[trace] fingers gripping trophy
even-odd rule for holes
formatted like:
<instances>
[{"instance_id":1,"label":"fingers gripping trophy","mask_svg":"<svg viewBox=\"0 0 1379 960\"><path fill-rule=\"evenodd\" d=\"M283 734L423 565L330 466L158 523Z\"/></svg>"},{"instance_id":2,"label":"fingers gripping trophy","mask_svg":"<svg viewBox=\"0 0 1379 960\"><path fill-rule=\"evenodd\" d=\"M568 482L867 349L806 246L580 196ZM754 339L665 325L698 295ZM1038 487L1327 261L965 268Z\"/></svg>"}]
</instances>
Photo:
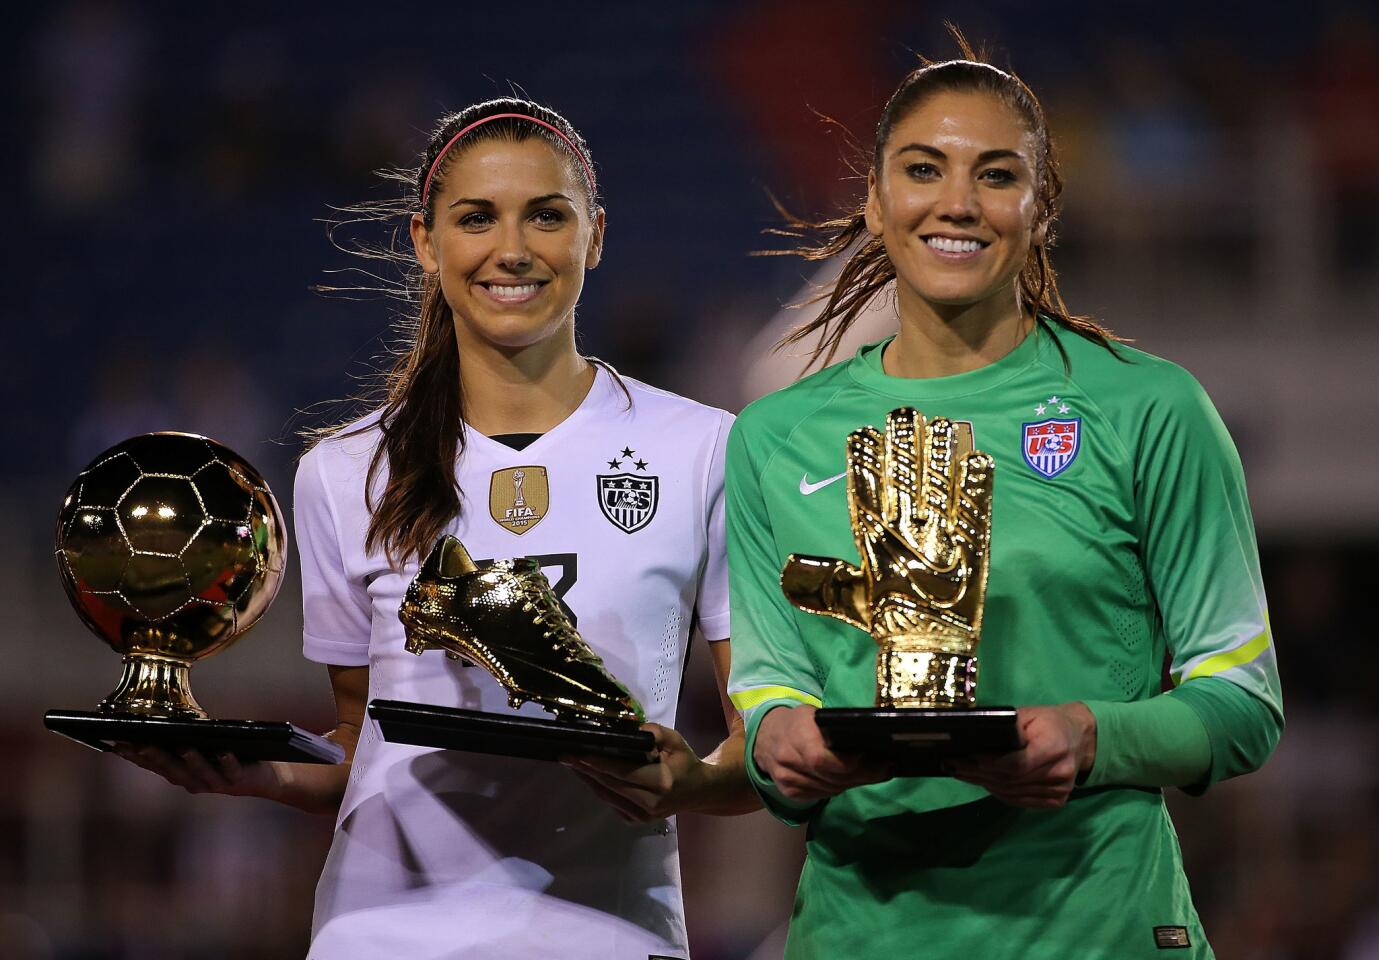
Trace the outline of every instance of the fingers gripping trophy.
<instances>
[{"instance_id":1,"label":"fingers gripping trophy","mask_svg":"<svg viewBox=\"0 0 1379 960\"><path fill-rule=\"evenodd\" d=\"M834 558L790 554L782 573L782 589L791 603L804 611L835 618L869 633L877 645L875 709L819 709L815 719L831 748L891 759L905 775L939 775L945 758L980 752L1003 752L1020 747L1013 708L976 708L977 658L988 575L995 462L988 454L973 450L970 428L938 416L928 423L918 411L903 407L888 414L884 434L869 425L848 434L846 451L848 504L861 565Z\"/></svg>"}]
</instances>

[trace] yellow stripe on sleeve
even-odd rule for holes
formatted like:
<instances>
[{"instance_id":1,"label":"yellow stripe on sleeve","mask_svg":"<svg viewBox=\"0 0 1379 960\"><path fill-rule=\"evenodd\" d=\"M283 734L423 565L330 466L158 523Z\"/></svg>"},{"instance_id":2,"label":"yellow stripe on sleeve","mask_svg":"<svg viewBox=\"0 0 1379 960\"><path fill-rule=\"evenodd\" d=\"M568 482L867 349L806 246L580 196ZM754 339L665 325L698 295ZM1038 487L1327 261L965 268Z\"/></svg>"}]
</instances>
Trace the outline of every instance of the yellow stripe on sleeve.
<instances>
[{"instance_id":1,"label":"yellow stripe on sleeve","mask_svg":"<svg viewBox=\"0 0 1379 960\"><path fill-rule=\"evenodd\" d=\"M1246 643L1232 650L1211 656L1197 664L1185 677L1178 681L1179 684L1197 678L1212 676L1232 668L1250 662L1267 650L1270 645L1269 631L1266 625L1266 629Z\"/></svg>"},{"instance_id":2,"label":"yellow stripe on sleeve","mask_svg":"<svg viewBox=\"0 0 1379 960\"><path fill-rule=\"evenodd\" d=\"M818 698L806 693L784 686L768 686L730 693L730 700L739 711L746 711L770 700L785 699L794 700L804 704L821 707L823 702Z\"/></svg>"}]
</instances>

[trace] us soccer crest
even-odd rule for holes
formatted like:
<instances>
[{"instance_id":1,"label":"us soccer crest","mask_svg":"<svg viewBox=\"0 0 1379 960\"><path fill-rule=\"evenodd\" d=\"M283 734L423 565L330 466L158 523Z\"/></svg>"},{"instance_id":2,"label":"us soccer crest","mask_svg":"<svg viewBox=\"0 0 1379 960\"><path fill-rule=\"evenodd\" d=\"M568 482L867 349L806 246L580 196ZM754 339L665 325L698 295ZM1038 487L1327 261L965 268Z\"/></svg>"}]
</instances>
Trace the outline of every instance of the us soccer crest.
<instances>
[{"instance_id":1,"label":"us soccer crest","mask_svg":"<svg viewBox=\"0 0 1379 960\"><path fill-rule=\"evenodd\" d=\"M1052 418L1035 423L1024 423L1022 452L1026 463L1039 474L1047 478L1056 476L1068 468L1075 459L1080 449L1080 417L1066 419Z\"/></svg>"},{"instance_id":2,"label":"us soccer crest","mask_svg":"<svg viewBox=\"0 0 1379 960\"><path fill-rule=\"evenodd\" d=\"M549 485L546 467L537 465L527 465L495 471L491 477L489 502L491 518L516 535L524 534L543 519L549 508Z\"/></svg>"},{"instance_id":3,"label":"us soccer crest","mask_svg":"<svg viewBox=\"0 0 1379 960\"><path fill-rule=\"evenodd\" d=\"M636 458L634 450L626 446L619 456L608 461L609 468L620 468L625 458L637 472L597 475L598 494L600 510L609 521L625 532L631 534L646 527L654 517L659 503L659 477L644 473L648 465L644 459Z\"/></svg>"}]
</instances>

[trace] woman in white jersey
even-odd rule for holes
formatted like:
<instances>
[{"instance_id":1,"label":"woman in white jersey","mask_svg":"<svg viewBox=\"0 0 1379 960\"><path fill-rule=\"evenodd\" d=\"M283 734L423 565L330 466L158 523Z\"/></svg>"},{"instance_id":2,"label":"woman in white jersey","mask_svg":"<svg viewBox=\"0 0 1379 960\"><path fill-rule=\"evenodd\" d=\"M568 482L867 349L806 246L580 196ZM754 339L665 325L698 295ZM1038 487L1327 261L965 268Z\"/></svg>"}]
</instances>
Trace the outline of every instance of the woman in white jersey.
<instances>
[{"instance_id":1,"label":"woman in white jersey","mask_svg":"<svg viewBox=\"0 0 1379 960\"><path fill-rule=\"evenodd\" d=\"M503 98L445 117L408 184L406 217L415 251L411 342L390 373L387 397L373 413L323 438L302 458L293 508L303 575L305 655L328 666L339 716L331 738L345 746L351 762L336 768L278 763L239 766L233 758L172 757L153 749L124 754L190 790L261 796L338 817L335 838L318 886L311 958L617 958L688 957L672 814L685 810L732 815L758 806L742 771L742 723L722 692L730 661L723 519L723 450L732 416L625 378L575 350L574 313L586 271L599 263L605 221L586 144L565 119L536 103ZM494 677L433 650L418 657L406 652L398 607L421 559L445 532L457 536L475 559L535 556L585 639L645 706L660 761L643 766L590 759L561 765L385 743L363 715L370 697L511 712ZM710 644L730 736L702 761L672 728L689 634L695 621ZM520 713L544 715L530 703Z\"/></svg>"}]
</instances>

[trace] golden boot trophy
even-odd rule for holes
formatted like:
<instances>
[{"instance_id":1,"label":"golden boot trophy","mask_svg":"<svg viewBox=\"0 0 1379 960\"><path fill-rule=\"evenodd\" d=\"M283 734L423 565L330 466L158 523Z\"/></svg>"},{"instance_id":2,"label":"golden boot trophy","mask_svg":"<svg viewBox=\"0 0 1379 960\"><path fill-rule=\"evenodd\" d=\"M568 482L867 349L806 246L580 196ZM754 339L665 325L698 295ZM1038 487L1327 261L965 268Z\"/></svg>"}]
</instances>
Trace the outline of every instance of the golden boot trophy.
<instances>
[{"instance_id":1,"label":"golden boot trophy","mask_svg":"<svg viewBox=\"0 0 1379 960\"><path fill-rule=\"evenodd\" d=\"M826 708L816 712L816 721L832 749L890 758L901 775L939 775L944 758L978 752L1003 752L1020 747L1013 708L976 708L977 659L989 565L994 459L973 449L969 430L939 416L929 422L913 408L899 408L888 415L884 434L869 426L850 433L847 440L847 489L851 523L861 562L791 554L782 571L782 589L792 604L808 612L835 618L869 633L877 645L875 709Z\"/></svg>"},{"instance_id":2,"label":"golden boot trophy","mask_svg":"<svg viewBox=\"0 0 1379 960\"><path fill-rule=\"evenodd\" d=\"M536 561L527 558L501 559L479 567L455 537L442 536L407 589L399 614L406 632L406 650L419 656L430 650L442 650L453 660L481 665L503 686L513 709L530 700L554 714L555 720L382 700L372 701L368 708L389 741L541 759L581 753L644 759L655 743L651 734L638 729L645 718L643 708L573 627Z\"/></svg>"},{"instance_id":3,"label":"golden boot trophy","mask_svg":"<svg viewBox=\"0 0 1379 960\"><path fill-rule=\"evenodd\" d=\"M92 711L54 710L44 715L47 728L104 751L119 742L232 754L245 761L269 759L332 763L344 759L341 747L287 722L210 719L192 695L189 680L192 663L229 647L261 618L277 594L286 560L287 535L277 503L263 478L248 462L216 441L192 434L166 432L134 436L99 455L74 481L58 514L56 556L65 591L83 623L123 656L124 670L118 686Z\"/></svg>"}]
</instances>

